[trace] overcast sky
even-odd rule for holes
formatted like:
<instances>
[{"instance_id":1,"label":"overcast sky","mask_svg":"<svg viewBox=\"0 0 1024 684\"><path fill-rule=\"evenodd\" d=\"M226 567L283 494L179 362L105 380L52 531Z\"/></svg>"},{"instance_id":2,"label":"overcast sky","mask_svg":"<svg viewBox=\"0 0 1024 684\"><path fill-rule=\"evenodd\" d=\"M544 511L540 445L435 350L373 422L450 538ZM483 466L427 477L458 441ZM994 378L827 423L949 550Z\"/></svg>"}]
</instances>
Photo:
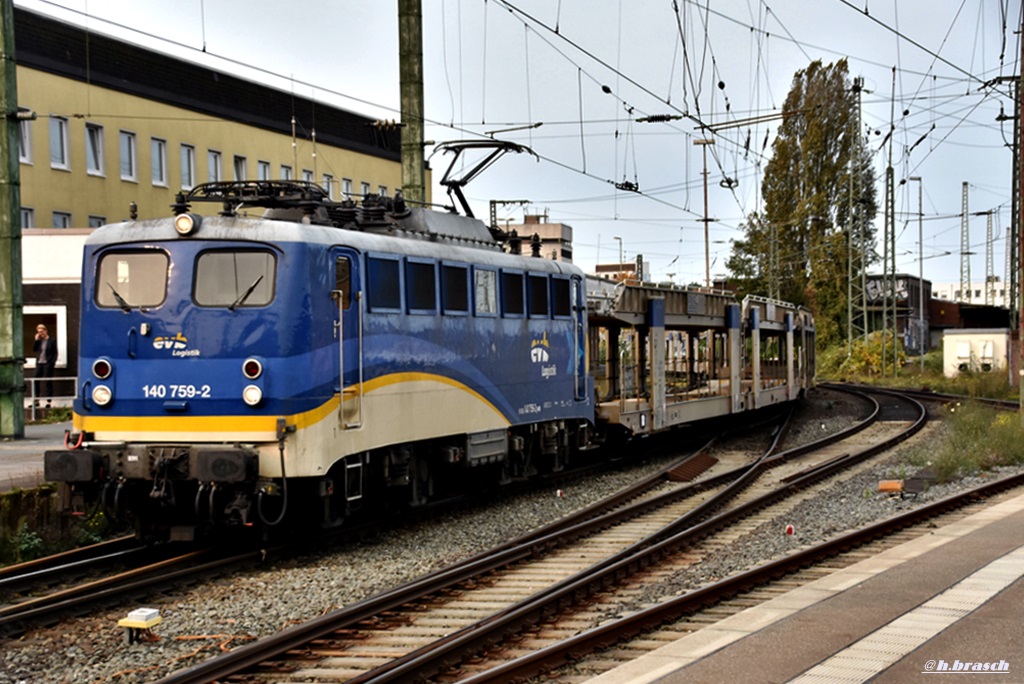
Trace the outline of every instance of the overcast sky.
<instances>
[{"instance_id":1,"label":"overcast sky","mask_svg":"<svg viewBox=\"0 0 1024 684\"><path fill-rule=\"evenodd\" d=\"M993 271L1002 279L1010 217L1012 121L998 122L999 113L1014 114L1009 85L990 82L1019 72L1021 3L1001 0L783 0L767 3L754 0L423 0L427 139L437 142L493 135L530 146L541 159L525 154L503 158L466 188L475 213L486 220L489 200L529 200L530 205L503 205L498 215L518 223L526 210L575 227L575 260L589 271L596 262L617 262L620 243L626 260L643 253L655 281L704 282L702 158L694 118L713 124L780 113L795 72L815 60L848 59L850 74L865 78L864 125L872 130L880 206L889 148L881 143L894 121L892 155L896 178L922 177L925 277L937 282L960 281L962 182L969 182L969 212L993 211ZM268 0L15 0L17 5L374 117L399 119L397 7L395 0L311 0L285 3ZM778 122L768 120L721 130L709 152L709 202L712 275L722 274L743 217L760 208L760 180ZM896 189L897 270L918 273L918 183L909 181ZM971 280L982 281L986 272L986 217L970 216ZM656 124L636 121L654 114L690 117ZM431 159L436 182L450 161L438 154ZM435 182L434 201L449 201ZM616 189L634 183L640 192Z\"/></svg>"}]
</instances>

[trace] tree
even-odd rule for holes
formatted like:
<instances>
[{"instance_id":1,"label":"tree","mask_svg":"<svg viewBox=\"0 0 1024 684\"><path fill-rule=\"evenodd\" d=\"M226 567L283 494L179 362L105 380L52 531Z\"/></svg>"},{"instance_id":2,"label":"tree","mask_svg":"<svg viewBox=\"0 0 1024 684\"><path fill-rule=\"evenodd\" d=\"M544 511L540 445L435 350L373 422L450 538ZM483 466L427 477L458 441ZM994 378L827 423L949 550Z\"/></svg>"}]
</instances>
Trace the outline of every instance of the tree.
<instances>
[{"instance_id":1,"label":"tree","mask_svg":"<svg viewBox=\"0 0 1024 684\"><path fill-rule=\"evenodd\" d=\"M824 67L818 60L796 74L783 108L785 116L776 137L762 183L763 211L751 215L743 227L744 238L734 242L728 266L742 291L775 295L784 300L810 306L816 315L818 341L826 346L838 342L846 332L848 240L862 231L869 246L874 239L870 226L877 209L874 175L870 157L857 130L857 92L849 77L845 59Z\"/></svg>"}]
</instances>

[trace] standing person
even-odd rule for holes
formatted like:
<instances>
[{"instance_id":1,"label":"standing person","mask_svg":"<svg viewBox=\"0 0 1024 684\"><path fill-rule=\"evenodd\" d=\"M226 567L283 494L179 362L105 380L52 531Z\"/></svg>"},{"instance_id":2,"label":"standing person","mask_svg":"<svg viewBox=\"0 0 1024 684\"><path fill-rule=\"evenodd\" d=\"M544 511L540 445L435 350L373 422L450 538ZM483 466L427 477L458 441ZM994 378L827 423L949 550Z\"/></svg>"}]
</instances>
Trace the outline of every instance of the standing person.
<instances>
[{"instance_id":1,"label":"standing person","mask_svg":"<svg viewBox=\"0 0 1024 684\"><path fill-rule=\"evenodd\" d=\"M52 393L52 379L57 357L57 347L55 339L50 337L46 325L40 324L36 328L36 332L33 350L36 360L35 378L47 378L46 381L37 383L37 391L46 398L46 406L50 408ZM35 404L38 406L38 399Z\"/></svg>"}]
</instances>

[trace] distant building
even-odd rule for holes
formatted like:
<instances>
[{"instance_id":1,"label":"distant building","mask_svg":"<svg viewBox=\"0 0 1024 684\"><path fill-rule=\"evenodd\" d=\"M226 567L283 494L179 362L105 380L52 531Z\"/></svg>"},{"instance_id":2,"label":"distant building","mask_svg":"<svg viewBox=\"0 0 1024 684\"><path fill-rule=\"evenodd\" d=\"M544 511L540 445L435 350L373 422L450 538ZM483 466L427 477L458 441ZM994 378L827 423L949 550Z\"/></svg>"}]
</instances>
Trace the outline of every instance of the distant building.
<instances>
[{"instance_id":1,"label":"distant building","mask_svg":"<svg viewBox=\"0 0 1024 684\"><path fill-rule=\"evenodd\" d=\"M866 285L867 314L869 331L880 331L883 326L883 315L888 311L895 310L896 333L900 338L906 351L911 354L918 355L927 352L931 345L930 334L930 313L928 304L932 297L932 286L930 281L906 274L896 274L887 284L881 275L868 275Z\"/></svg>"},{"instance_id":2,"label":"distant building","mask_svg":"<svg viewBox=\"0 0 1024 684\"><path fill-rule=\"evenodd\" d=\"M937 299L980 305L987 305L1003 307L1008 307L1010 294L1008 287L998 276L993 276L991 280L985 281L972 281L967 289L963 290L960 283L936 283L933 287L933 297Z\"/></svg>"},{"instance_id":3,"label":"distant building","mask_svg":"<svg viewBox=\"0 0 1024 684\"><path fill-rule=\"evenodd\" d=\"M637 273L636 263L632 262L623 262L625 263L605 264L597 264L595 267L595 274L600 277L612 280L616 282L625 282L631 284L639 284L640 280Z\"/></svg>"},{"instance_id":4,"label":"distant building","mask_svg":"<svg viewBox=\"0 0 1024 684\"><path fill-rule=\"evenodd\" d=\"M533 235L537 234L541 241L541 256L546 259L571 263L573 259L573 228L567 224L548 222L548 217L546 213L541 215L535 214L528 214L524 216L524 224L508 224L502 228L507 232L515 231L523 241L522 249L524 253L528 253L528 245Z\"/></svg>"},{"instance_id":5,"label":"distant building","mask_svg":"<svg viewBox=\"0 0 1024 684\"><path fill-rule=\"evenodd\" d=\"M1000 373L1006 375L1008 384L1012 384L1013 380L1010 370L1013 365L1011 355L1013 348L1011 341L1011 331L1006 328L990 328L988 329L953 329L944 331L942 341L944 361L943 372L946 377L954 377L962 373Z\"/></svg>"}]
</instances>

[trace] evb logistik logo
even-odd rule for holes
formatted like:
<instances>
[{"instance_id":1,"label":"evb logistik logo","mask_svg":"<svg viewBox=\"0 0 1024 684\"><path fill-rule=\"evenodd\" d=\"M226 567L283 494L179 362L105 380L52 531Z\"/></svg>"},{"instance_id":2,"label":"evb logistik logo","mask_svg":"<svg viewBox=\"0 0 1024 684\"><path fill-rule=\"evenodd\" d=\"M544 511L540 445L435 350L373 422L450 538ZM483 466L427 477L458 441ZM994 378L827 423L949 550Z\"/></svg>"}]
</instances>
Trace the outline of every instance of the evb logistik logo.
<instances>
[{"instance_id":1,"label":"evb logistik logo","mask_svg":"<svg viewBox=\"0 0 1024 684\"><path fill-rule=\"evenodd\" d=\"M188 339L179 331L175 336L158 336L153 339L153 348L159 350L170 350L173 357L193 357L202 355L199 349L188 349Z\"/></svg>"}]
</instances>

